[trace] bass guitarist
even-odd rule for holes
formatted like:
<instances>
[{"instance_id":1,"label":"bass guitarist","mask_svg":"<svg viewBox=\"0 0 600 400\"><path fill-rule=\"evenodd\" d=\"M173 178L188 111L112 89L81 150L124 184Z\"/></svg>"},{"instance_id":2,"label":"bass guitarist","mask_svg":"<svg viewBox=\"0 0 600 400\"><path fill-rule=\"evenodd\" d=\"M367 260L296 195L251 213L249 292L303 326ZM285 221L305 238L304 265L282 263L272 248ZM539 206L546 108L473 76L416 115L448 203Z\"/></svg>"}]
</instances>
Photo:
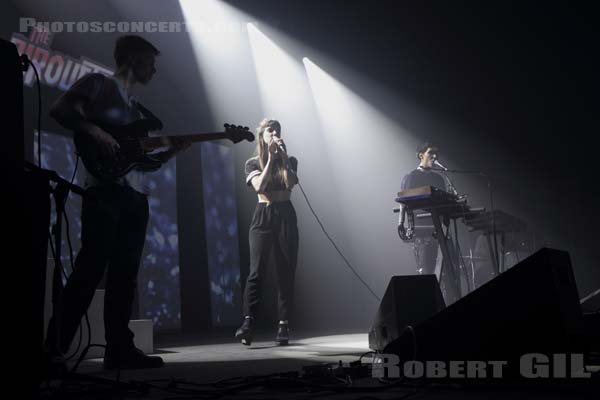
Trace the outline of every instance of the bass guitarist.
<instances>
[{"instance_id":1,"label":"bass guitarist","mask_svg":"<svg viewBox=\"0 0 600 400\"><path fill-rule=\"evenodd\" d=\"M76 258L74 271L69 278L64 289L60 308L50 321L46 342L47 352L54 365L61 362L61 355L67 351L85 312L88 308L98 285L106 272L106 287L104 307L104 316L106 347L104 362L104 369L129 369L162 367L163 359L157 356L147 356L134 346L133 334L128 327L136 285L136 280L145 239L148 216L148 192L142 171L133 169L125 175L111 179L98 179L86 170L85 186L92 199L83 198L82 215L81 249ZM99 153L106 157L116 157L119 147L118 141L92 121L100 121L109 125L124 125L140 119L144 110L132 95L132 90L137 84L147 85L156 72L155 61L160 52L150 42L138 36L128 35L118 39L113 51L117 69L114 75L109 77L99 74L88 74L78 81L52 105L50 115L66 128L74 131L76 135L90 135ZM169 149L154 156L164 162L190 145L189 139L171 138Z\"/></svg>"}]
</instances>

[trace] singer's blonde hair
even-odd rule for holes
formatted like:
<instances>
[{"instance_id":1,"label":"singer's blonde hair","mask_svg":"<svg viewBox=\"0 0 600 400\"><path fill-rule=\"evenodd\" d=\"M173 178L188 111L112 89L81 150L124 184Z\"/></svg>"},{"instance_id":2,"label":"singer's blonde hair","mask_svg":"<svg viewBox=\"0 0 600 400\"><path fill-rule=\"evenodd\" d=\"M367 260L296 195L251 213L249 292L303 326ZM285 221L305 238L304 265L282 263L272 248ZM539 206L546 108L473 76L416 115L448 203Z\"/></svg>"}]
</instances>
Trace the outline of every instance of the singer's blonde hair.
<instances>
[{"instance_id":1,"label":"singer's blonde hair","mask_svg":"<svg viewBox=\"0 0 600 400\"><path fill-rule=\"evenodd\" d=\"M267 128L272 127L279 132L281 136L281 124L276 119L265 118L260 123L256 130L258 138L256 148L256 155L260 164L261 170L265 170L264 169L268 159L268 145L264 140L264 133ZM283 163L282 157L280 157L273 160L273 179L274 183L279 183L287 189L291 189L292 185L291 186L286 174L284 173L285 169ZM286 150L285 145L284 146L284 150Z\"/></svg>"}]
</instances>

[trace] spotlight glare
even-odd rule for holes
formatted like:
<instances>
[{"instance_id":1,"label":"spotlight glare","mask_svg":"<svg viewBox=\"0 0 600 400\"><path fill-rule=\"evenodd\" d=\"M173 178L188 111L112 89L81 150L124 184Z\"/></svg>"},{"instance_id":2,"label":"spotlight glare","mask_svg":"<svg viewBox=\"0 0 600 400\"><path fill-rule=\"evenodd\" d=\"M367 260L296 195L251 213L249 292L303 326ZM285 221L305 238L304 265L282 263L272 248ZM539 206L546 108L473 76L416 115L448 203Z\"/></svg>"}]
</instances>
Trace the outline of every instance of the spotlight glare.
<instances>
[{"instance_id":1,"label":"spotlight glare","mask_svg":"<svg viewBox=\"0 0 600 400\"><path fill-rule=\"evenodd\" d=\"M302 70L302 66L283 49L262 31L252 24L248 30L248 34L258 82L261 91L264 110L269 114L278 115L282 118L297 114L302 101L302 93L307 93L306 79ZM295 95L290 96L291 92Z\"/></svg>"},{"instance_id":2,"label":"spotlight glare","mask_svg":"<svg viewBox=\"0 0 600 400\"><path fill-rule=\"evenodd\" d=\"M196 58L196 62L203 80L213 114L220 124L224 120L231 120L231 115L235 115L237 121L244 115L252 113L247 104L247 97L255 97L250 95L251 86L251 65L246 59L241 59L240 55L247 53L246 27L250 27L252 18L222 1L212 0L179 0L182 12L186 22L190 39Z\"/></svg>"}]
</instances>

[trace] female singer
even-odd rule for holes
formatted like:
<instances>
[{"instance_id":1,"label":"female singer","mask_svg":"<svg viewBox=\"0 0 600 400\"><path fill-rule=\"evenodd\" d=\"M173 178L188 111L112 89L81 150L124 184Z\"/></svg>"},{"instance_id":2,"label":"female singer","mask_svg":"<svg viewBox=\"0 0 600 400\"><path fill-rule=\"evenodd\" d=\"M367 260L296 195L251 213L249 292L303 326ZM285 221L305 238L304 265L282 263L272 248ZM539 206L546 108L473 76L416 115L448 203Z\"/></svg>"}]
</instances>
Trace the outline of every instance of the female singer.
<instances>
[{"instance_id":1,"label":"female singer","mask_svg":"<svg viewBox=\"0 0 600 400\"><path fill-rule=\"evenodd\" d=\"M278 288L278 313L279 321L276 339L277 345L287 345L289 340L288 323L292 309L294 290L294 279L298 250L298 233L296 212L290 200L291 190L298 181L296 173L297 167L297 158L288 156L286 147L281 137L281 125L277 120L263 119L257 129L258 138L255 157L248 159L245 165L246 183L257 193L258 201L249 230L250 260L250 270L246 283L244 294L244 320L241 326L236 332L235 337L245 345L250 345L252 341L253 320L255 317L260 296L260 283L269 260L270 250L274 249L275 265Z\"/></svg>"}]
</instances>

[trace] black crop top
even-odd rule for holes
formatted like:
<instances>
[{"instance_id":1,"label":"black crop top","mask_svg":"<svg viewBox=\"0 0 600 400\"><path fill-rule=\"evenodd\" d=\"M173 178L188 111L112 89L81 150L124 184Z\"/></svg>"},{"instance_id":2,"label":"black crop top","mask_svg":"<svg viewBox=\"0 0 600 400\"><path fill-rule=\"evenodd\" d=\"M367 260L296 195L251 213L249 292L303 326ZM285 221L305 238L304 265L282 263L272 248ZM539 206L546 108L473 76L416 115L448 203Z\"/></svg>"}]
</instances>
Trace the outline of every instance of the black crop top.
<instances>
[{"instance_id":1,"label":"black crop top","mask_svg":"<svg viewBox=\"0 0 600 400\"><path fill-rule=\"evenodd\" d=\"M255 177L261 174L262 171L258 157L254 157L247 160L245 164L246 184L251 186L251 180ZM284 190L286 189L282 184L277 181L272 180L267 184L266 191ZM297 169L298 162L295 157L291 156L289 159L290 165L293 172L296 173ZM273 176L276 172L275 167L272 171Z\"/></svg>"}]
</instances>

